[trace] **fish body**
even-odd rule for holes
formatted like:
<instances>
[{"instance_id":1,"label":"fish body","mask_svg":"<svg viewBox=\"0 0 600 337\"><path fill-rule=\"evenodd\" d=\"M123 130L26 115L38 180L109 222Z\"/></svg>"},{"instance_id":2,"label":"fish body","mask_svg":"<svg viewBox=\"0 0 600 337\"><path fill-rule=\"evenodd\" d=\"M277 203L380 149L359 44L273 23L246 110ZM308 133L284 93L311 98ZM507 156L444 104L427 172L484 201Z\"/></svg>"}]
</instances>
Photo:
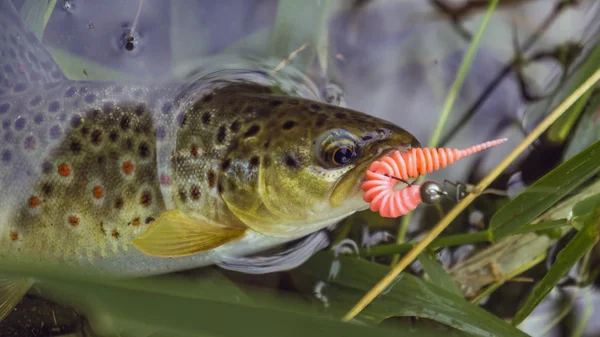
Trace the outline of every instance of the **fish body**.
<instances>
[{"instance_id":1,"label":"fish body","mask_svg":"<svg viewBox=\"0 0 600 337\"><path fill-rule=\"evenodd\" d=\"M0 2L0 49L2 73L0 90L0 259L15 261L61 262L120 277L147 276L213 264L222 259L248 255L316 232L368 206L361 198L360 183L368 164L387 150L417 148L419 144L412 135L396 125L357 111L297 97L273 95L268 87L253 84L210 81L206 83L116 83L71 81L66 78L34 35L25 29L10 1Z\"/></svg>"}]
</instances>

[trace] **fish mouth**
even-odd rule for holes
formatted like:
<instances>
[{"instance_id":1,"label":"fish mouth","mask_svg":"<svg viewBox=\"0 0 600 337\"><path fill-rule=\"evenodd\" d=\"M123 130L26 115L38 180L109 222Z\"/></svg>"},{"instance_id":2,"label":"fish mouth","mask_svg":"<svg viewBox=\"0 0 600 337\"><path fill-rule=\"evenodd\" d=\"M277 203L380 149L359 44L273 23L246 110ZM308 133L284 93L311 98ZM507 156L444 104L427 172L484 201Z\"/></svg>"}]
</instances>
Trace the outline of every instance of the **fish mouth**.
<instances>
[{"instance_id":1,"label":"fish mouth","mask_svg":"<svg viewBox=\"0 0 600 337\"><path fill-rule=\"evenodd\" d=\"M369 153L373 148L377 148L372 154L367 157L362 158L360 163L350 170L333 185L329 199L330 204L334 207L340 206L348 199L358 195L362 197L362 192L361 185L367 176L365 172L372 163L378 159L391 154L396 150L407 151L414 146L411 144L407 146L404 144L400 145L392 140L387 140L374 143L369 147L365 147L364 152ZM361 209L365 209L368 204L363 201L363 205L360 205ZM410 179L409 182L410 182L415 179Z\"/></svg>"}]
</instances>

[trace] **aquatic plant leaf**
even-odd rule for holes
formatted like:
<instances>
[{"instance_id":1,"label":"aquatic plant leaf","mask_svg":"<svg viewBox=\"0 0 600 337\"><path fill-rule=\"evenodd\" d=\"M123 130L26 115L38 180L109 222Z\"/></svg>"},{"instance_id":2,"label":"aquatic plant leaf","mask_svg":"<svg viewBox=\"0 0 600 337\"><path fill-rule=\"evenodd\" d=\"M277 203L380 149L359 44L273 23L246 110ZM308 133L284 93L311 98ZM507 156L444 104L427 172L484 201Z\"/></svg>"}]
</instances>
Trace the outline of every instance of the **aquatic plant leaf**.
<instances>
[{"instance_id":1,"label":"aquatic plant leaf","mask_svg":"<svg viewBox=\"0 0 600 337\"><path fill-rule=\"evenodd\" d=\"M125 73L112 69L71 53L63 49L46 45L46 47L67 78L72 80L105 81L136 80L135 75Z\"/></svg>"},{"instance_id":2,"label":"aquatic plant leaf","mask_svg":"<svg viewBox=\"0 0 600 337\"><path fill-rule=\"evenodd\" d=\"M434 252L430 251L425 251L419 255L419 259L427 276L429 282L449 292L457 295L461 295L460 291L457 286L455 282L447 271L441 263L437 259Z\"/></svg>"},{"instance_id":3,"label":"aquatic plant leaf","mask_svg":"<svg viewBox=\"0 0 600 337\"><path fill-rule=\"evenodd\" d=\"M600 226L600 203L597 203L592 216L586 222L584 226L573 238L559 253L555 262L547 273L533 290L515 316L512 322L515 326L522 322L548 294L554 288L558 282L584 255L591 248L598 242L599 236L598 230Z\"/></svg>"},{"instance_id":4,"label":"aquatic plant leaf","mask_svg":"<svg viewBox=\"0 0 600 337\"><path fill-rule=\"evenodd\" d=\"M563 156L564 160L568 159L591 144L596 140L600 139L600 122L597 117L595 109L600 102L599 94L598 90L591 89L583 96L560 117L547 131L547 137L549 141L561 144L570 138L568 147ZM600 44L597 44L579 67L574 77L569 84L570 91L583 83L591 73L600 67ZM571 132L577 121L578 125L574 135L571 138ZM584 116L578 121L578 118L583 112Z\"/></svg>"},{"instance_id":5,"label":"aquatic plant leaf","mask_svg":"<svg viewBox=\"0 0 600 337\"><path fill-rule=\"evenodd\" d=\"M491 241L496 242L518 231L548 209L555 203L579 186L595 174L600 171L600 140L569 160L563 163L527 188L522 193L499 209L491 219L489 231Z\"/></svg>"},{"instance_id":6,"label":"aquatic plant leaf","mask_svg":"<svg viewBox=\"0 0 600 337\"><path fill-rule=\"evenodd\" d=\"M600 140L600 90L598 89L590 93L589 100L584 101L581 103L586 105L582 108L583 114L580 119L579 123L573 132L568 143L565 151L563 155L563 159L566 160L572 157L580 151L594 142ZM578 106L580 103L578 100Z\"/></svg>"},{"instance_id":7,"label":"aquatic plant leaf","mask_svg":"<svg viewBox=\"0 0 600 337\"><path fill-rule=\"evenodd\" d=\"M22 6L19 13L25 24L35 35L41 42L44 30L51 14L54 9L57 0L26 0Z\"/></svg>"},{"instance_id":8,"label":"aquatic plant leaf","mask_svg":"<svg viewBox=\"0 0 600 337\"><path fill-rule=\"evenodd\" d=\"M339 311L335 317L328 317L317 311L304 300L281 293L276 295L258 290L242 292L212 268L203 268L197 271L180 274L128 280L114 280L100 274L82 274L78 268L68 268L61 264L43 265L32 263L17 263L4 260L0 262L0 272L13 277L24 276L34 277L43 294L59 303L73 306L86 317L94 331L104 336L218 336L299 336L329 337L333 335L354 336L445 336L437 332L428 332L412 328L408 331L390 330L385 328L343 323L338 318L343 313Z\"/></svg>"},{"instance_id":9,"label":"aquatic plant leaf","mask_svg":"<svg viewBox=\"0 0 600 337\"><path fill-rule=\"evenodd\" d=\"M393 285L363 311L355 320L367 323L379 323L386 319L398 316L414 316L433 320L475 336L526 336L526 335L485 310L467 302L464 298L404 272ZM389 268L379 264L352 257L344 256L335 257L331 252L319 252L302 266L291 271L294 282L303 292L309 293L334 312L341 310L348 310L367 291L388 272ZM319 289L314 289L317 284Z\"/></svg>"}]
</instances>

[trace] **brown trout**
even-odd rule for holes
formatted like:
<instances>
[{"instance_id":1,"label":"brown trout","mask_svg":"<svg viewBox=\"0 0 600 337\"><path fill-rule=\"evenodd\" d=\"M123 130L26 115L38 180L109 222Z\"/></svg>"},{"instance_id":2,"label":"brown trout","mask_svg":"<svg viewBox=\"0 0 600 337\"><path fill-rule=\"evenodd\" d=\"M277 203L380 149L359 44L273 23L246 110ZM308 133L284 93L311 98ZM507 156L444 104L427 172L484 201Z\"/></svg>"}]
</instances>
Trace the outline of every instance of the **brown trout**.
<instances>
[{"instance_id":1,"label":"brown trout","mask_svg":"<svg viewBox=\"0 0 600 337\"><path fill-rule=\"evenodd\" d=\"M153 85L97 82L77 82L68 80L36 37L25 29L10 1L1 1L0 6L0 203L0 258L13 261L62 262L117 276L129 277L153 275L213 264L223 258L252 254L318 231L368 206L362 199L360 184L367 166L386 151L418 147L419 143L411 134L396 125L360 112L297 97L273 95L269 88L257 85L217 83L195 85L170 83ZM0 304L0 315L5 315L27 290L31 280L0 279L0 294L7 300Z\"/></svg>"}]
</instances>

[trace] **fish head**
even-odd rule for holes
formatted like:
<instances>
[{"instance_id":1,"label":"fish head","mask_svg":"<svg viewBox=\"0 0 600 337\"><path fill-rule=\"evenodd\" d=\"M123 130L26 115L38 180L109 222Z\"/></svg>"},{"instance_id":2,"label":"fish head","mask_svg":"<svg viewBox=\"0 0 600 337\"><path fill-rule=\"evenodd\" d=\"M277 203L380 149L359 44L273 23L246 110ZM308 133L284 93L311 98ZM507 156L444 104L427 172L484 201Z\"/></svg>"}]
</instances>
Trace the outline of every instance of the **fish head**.
<instances>
[{"instance_id":1,"label":"fish head","mask_svg":"<svg viewBox=\"0 0 600 337\"><path fill-rule=\"evenodd\" d=\"M238 146L229 155L232 164L224 174L226 179L221 195L230 210L249 227L264 234L274 236L298 236L310 233L334 223L355 212L369 207L362 199L361 183L364 179L366 169L377 158L394 150L406 151L420 145L414 136L395 124L361 112L317 102L292 98L286 98L265 120L265 124L251 141L252 146ZM251 166L255 166L254 170L245 170Z\"/></svg>"}]
</instances>

